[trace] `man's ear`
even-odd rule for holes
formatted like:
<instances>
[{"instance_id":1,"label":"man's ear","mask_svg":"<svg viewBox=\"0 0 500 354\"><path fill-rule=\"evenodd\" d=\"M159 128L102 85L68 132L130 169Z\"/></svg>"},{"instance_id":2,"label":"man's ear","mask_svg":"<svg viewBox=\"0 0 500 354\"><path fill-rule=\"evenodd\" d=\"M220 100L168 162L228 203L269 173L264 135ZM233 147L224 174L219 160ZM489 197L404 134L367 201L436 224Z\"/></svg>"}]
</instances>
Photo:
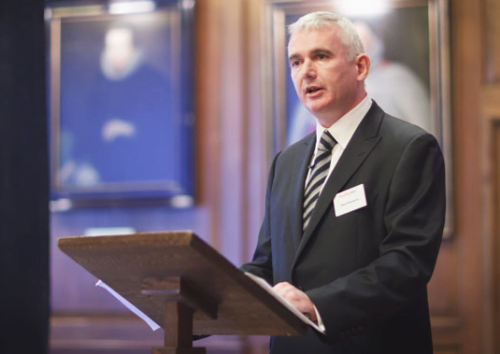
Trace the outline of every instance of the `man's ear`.
<instances>
[{"instance_id":1,"label":"man's ear","mask_svg":"<svg viewBox=\"0 0 500 354\"><path fill-rule=\"evenodd\" d=\"M370 63L369 57L365 54L363 53L358 55L357 55L354 60L357 70L357 80L360 81L364 81L369 73Z\"/></svg>"}]
</instances>

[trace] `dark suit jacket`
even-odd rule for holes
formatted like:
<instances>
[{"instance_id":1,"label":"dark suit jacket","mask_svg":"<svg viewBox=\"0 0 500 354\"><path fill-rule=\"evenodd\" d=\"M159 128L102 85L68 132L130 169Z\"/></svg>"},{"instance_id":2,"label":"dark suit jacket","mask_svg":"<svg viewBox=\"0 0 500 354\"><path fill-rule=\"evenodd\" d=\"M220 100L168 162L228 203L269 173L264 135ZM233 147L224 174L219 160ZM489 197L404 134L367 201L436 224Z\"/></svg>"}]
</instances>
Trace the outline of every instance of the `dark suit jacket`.
<instances>
[{"instance_id":1,"label":"dark suit jacket","mask_svg":"<svg viewBox=\"0 0 500 354\"><path fill-rule=\"evenodd\" d=\"M426 286L432 274L439 248L444 224L445 204L445 174L442 153L434 137L417 127L385 114L374 102L371 108L360 124L325 185L307 228L302 235L302 198L307 169L315 147L315 132L278 154L273 161L268 180L265 215L253 261L241 268L264 278L271 284L287 281L306 292L317 308L326 328L326 336L322 337L311 330L304 337L275 337L271 339L271 353L291 354L295 353L432 354L432 346ZM336 218L332 201L336 194L364 183L367 206Z\"/></svg>"}]
</instances>

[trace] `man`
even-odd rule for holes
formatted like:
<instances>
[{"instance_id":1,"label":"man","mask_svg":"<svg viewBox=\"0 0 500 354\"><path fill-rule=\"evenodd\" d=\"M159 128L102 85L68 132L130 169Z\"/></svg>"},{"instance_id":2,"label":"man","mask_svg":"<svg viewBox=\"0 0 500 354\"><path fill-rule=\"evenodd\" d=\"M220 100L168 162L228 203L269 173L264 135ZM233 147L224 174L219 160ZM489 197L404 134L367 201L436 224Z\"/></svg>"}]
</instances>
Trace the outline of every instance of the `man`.
<instances>
[{"instance_id":1,"label":"man","mask_svg":"<svg viewBox=\"0 0 500 354\"><path fill-rule=\"evenodd\" d=\"M331 13L317 12L303 17L289 27L291 36L288 48L292 79L301 102L316 118L318 130L281 152L275 157L270 170L266 199L266 211L253 261L241 268L263 278L299 310L324 327L326 336L310 331L303 337L272 337L270 353L303 353L424 354L433 353L426 288L435 264L444 224L445 196L443 156L436 140L422 129L388 115L367 96L364 86L370 63L352 23L343 17Z\"/></svg>"}]
</instances>

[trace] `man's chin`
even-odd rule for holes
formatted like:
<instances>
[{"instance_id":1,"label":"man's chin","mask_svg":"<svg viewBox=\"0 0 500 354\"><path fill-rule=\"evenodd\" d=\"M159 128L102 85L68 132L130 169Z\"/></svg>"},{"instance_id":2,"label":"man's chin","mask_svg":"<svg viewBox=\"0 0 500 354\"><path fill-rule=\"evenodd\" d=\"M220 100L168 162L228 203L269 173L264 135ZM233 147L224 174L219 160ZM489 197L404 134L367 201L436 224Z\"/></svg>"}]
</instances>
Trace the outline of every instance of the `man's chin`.
<instances>
[{"instance_id":1,"label":"man's chin","mask_svg":"<svg viewBox=\"0 0 500 354\"><path fill-rule=\"evenodd\" d=\"M305 105L307 109L312 115L316 117L324 113L326 109L325 105L314 103L310 103L306 105Z\"/></svg>"}]
</instances>

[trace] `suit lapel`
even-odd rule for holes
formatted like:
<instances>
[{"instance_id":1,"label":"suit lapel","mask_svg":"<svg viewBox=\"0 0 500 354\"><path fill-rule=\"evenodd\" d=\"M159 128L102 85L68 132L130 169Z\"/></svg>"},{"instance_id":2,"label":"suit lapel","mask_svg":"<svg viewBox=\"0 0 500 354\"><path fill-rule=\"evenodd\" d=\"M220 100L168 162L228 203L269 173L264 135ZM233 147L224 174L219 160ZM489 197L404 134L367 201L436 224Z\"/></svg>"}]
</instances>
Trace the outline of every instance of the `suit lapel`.
<instances>
[{"instance_id":1,"label":"suit lapel","mask_svg":"<svg viewBox=\"0 0 500 354\"><path fill-rule=\"evenodd\" d=\"M302 207L305 181L308 171L308 166L314 152L316 137L316 131L309 136L306 138L301 149L294 159L293 166L290 171L291 181L291 189L293 192L291 201L288 206L292 228L292 236L295 248L297 250L300 241L302 237Z\"/></svg>"},{"instance_id":2,"label":"suit lapel","mask_svg":"<svg viewBox=\"0 0 500 354\"><path fill-rule=\"evenodd\" d=\"M334 196L339 192L352 176L360 167L381 138L378 134L378 129L384 114L384 112L373 102L372 106L362 121L357 129L328 179L318 200L310 220L308 227L301 238L294 262L294 266L301 253L329 206L333 201Z\"/></svg>"}]
</instances>

